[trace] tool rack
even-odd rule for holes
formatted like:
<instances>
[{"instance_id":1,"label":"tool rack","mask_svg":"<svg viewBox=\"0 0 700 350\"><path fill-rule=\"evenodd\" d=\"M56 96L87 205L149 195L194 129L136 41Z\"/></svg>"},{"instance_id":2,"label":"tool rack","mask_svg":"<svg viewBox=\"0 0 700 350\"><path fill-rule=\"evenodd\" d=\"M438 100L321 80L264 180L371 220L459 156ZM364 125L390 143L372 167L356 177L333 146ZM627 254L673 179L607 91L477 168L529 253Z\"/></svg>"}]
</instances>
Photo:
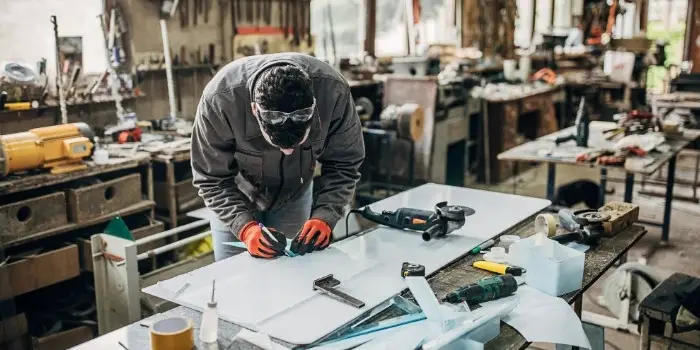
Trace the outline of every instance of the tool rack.
<instances>
[{"instance_id":1,"label":"tool rack","mask_svg":"<svg viewBox=\"0 0 700 350\"><path fill-rule=\"evenodd\" d=\"M14 342L34 345L32 349L50 349L71 347L93 338L94 330L91 325L95 318L95 299L92 274L90 236L102 232L113 218L120 216L134 234L140 237L160 232L163 224L154 220L152 169L149 154L140 153L129 159L110 159L109 164L97 165L88 161L88 169L61 174L52 174L45 171L14 175L0 179L0 268L0 304L16 305L14 316L4 313L2 322L16 320L19 326Z\"/></svg>"}]
</instances>

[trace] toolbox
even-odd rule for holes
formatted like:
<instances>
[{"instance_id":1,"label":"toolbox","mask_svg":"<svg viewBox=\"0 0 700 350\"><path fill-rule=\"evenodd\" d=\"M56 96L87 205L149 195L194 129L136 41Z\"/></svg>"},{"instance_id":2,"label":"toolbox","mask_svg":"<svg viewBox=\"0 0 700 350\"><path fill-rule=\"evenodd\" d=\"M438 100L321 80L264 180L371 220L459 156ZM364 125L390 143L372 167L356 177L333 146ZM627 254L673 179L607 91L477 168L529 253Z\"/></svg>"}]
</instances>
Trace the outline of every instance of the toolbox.
<instances>
[{"instance_id":1,"label":"toolbox","mask_svg":"<svg viewBox=\"0 0 700 350\"><path fill-rule=\"evenodd\" d=\"M138 203L142 201L141 188L141 174L132 174L111 180L91 185L67 190L69 219L73 222L80 223L112 213Z\"/></svg>"}]
</instances>

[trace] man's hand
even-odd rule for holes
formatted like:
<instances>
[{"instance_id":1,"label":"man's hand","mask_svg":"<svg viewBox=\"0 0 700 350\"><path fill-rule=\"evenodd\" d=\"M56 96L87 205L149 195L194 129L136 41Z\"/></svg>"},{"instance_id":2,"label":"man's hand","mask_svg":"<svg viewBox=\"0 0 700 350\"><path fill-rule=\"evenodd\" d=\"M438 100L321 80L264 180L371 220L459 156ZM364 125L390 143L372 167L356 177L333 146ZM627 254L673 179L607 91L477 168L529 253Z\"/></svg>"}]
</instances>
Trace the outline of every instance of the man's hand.
<instances>
[{"instance_id":1,"label":"man's hand","mask_svg":"<svg viewBox=\"0 0 700 350\"><path fill-rule=\"evenodd\" d=\"M308 253L310 253L315 250L324 250L330 243L332 230L327 223L319 219L312 218L307 221L292 242L290 249L293 253L301 255Z\"/></svg>"},{"instance_id":2,"label":"man's hand","mask_svg":"<svg viewBox=\"0 0 700 350\"><path fill-rule=\"evenodd\" d=\"M259 224L255 221L251 221L243 227L239 235L239 239L245 243L248 251L252 256L260 258L272 258L276 256L284 255L284 251L286 247L286 239L283 234L271 228L268 229L272 235L272 237L263 231Z\"/></svg>"}]
</instances>

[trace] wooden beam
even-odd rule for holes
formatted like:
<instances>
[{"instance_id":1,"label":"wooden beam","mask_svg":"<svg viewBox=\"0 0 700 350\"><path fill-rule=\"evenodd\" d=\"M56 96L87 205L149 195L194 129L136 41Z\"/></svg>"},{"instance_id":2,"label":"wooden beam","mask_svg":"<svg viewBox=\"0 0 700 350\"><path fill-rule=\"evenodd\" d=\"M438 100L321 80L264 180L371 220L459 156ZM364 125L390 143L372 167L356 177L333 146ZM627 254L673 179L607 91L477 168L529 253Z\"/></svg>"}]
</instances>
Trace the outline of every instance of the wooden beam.
<instances>
[{"instance_id":1,"label":"wooden beam","mask_svg":"<svg viewBox=\"0 0 700 350\"><path fill-rule=\"evenodd\" d=\"M365 24L366 24L365 31L364 51L371 57L376 57L375 51L376 29L376 0L365 0L366 17Z\"/></svg>"},{"instance_id":2,"label":"wooden beam","mask_svg":"<svg viewBox=\"0 0 700 350\"><path fill-rule=\"evenodd\" d=\"M688 8L686 22L686 31L684 41L684 52L683 59L688 60L693 62L693 67L692 71L696 72L700 71L700 51L698 47L695 43L700 35L700 0L688 0Z\"/></svg>"}]
</instances>

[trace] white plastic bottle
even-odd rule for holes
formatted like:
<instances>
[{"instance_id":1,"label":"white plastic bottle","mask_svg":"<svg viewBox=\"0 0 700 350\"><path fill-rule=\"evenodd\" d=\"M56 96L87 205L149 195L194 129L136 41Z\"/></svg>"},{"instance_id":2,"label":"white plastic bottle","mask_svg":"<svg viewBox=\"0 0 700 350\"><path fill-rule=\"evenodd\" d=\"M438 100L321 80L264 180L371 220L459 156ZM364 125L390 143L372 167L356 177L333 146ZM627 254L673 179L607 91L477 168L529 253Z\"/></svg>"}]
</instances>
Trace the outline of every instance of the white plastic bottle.
<instances>
[{"instance_id":1,"label":"white plastic bottle","mask_svg":"<svg viewBox=\"0 0 700 350\"><path fill-rule=\"evenodd\" d=\"M217 343L218 323L218 317L217 304L214 297L215 289L215 281L213 281L212 288L212 297L211 301L207 303L207 308L204 312L202 316L202 320L200 330L200 341L203 343Z\"/></svg>"}]
</instances>

